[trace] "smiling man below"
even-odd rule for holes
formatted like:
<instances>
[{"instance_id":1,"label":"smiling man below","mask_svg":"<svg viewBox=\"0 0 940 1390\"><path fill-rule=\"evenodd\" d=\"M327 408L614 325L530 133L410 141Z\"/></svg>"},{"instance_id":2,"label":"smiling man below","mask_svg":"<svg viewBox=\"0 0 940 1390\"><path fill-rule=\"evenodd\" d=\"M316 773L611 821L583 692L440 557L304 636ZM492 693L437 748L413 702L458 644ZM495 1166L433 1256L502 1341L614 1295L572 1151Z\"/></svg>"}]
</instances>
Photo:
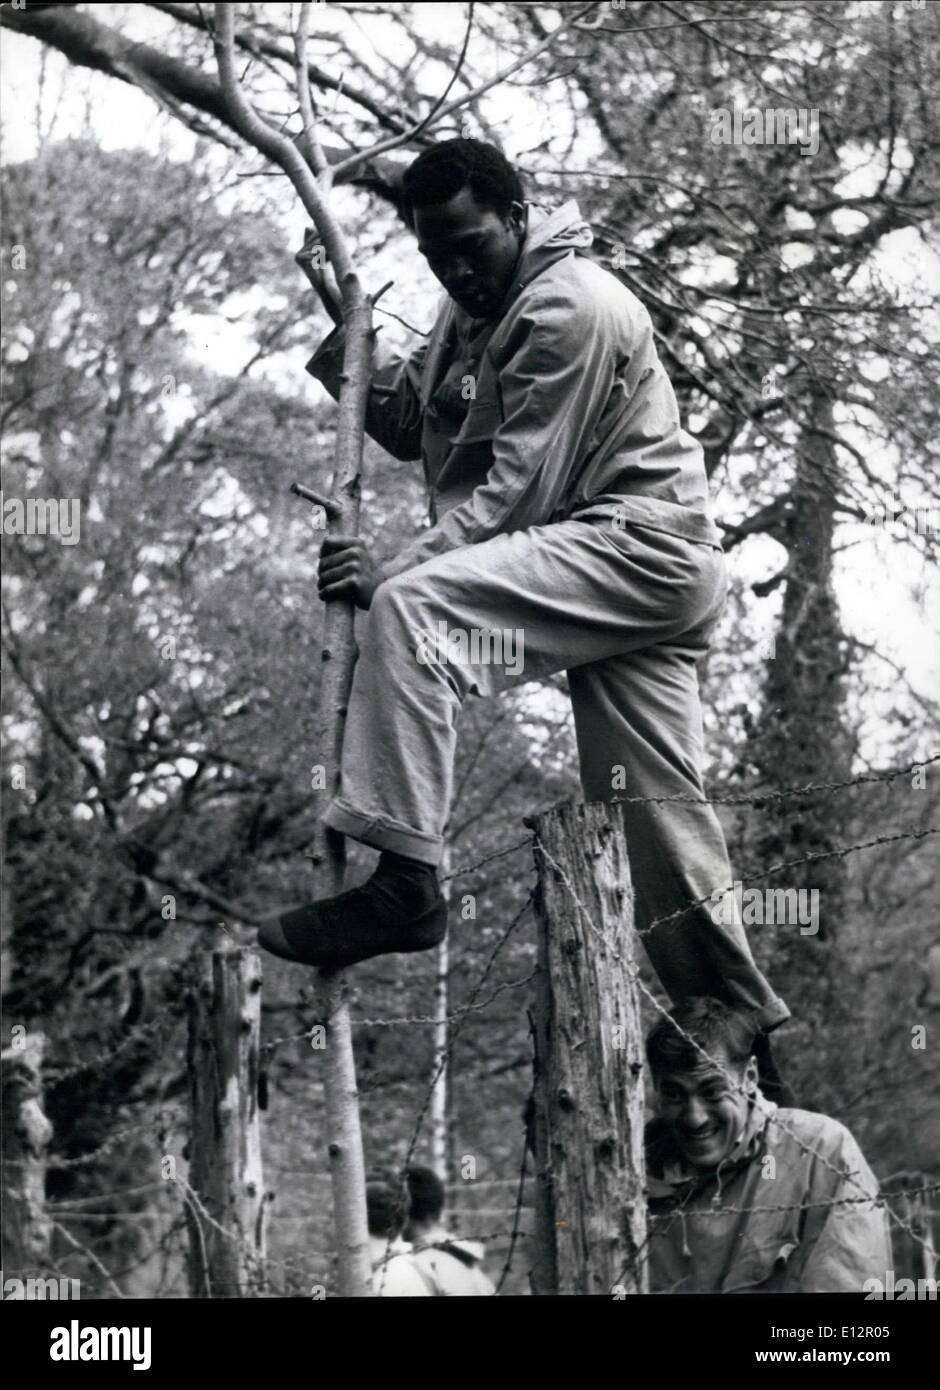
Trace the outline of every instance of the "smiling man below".
<instances>
[{"instance_id":1,"label":"smiling man below","mask_svg":"<svg viewBox=\"0 0 940 1390\"><path fill-rule=\"evenodd\" d=\"M764 1098L757 1084L753 1019L713 998L694 999L654 1026L647 1039L647 1053L660 1114L647 1128L647 1184L650 1219L650 1289L655 1292L861 1292L866 1278L883 1276L892 1263L886 1212L876 1202L879 1186L850 1132L834 1118L798 1109L779 1108Z\"/></svg>"}]
</instances>

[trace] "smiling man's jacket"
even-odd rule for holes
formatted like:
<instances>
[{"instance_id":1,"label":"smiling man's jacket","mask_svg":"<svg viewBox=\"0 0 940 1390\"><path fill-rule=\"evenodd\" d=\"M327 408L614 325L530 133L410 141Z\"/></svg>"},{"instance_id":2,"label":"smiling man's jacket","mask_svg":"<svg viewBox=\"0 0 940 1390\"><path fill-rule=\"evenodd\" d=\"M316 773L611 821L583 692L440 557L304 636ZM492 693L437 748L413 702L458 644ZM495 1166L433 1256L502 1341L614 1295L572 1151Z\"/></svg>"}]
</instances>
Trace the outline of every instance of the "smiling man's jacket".
<instances>
[{"instance_id":1,"label":"smiling man's jacket","mask_svg":"<svg viewBox=\"0 0 940 1390\"><path fill-rule=\"evenodd\" d=\"M784 1292L862 1292L867 1278L885 1280L892 1263L888 1222L884 1209L877 1204L878 1184L851 1133L838 1121L815 1112L777 1107L759 1093L736 1144L717 1172L705 1173L684 1166L672 1143L668 1126L656 1119L647 1128L647 1184L650 1225L649 1250L651 1292L711 1293Z\"/></svg>"},{"instance_id":2,"label":"smiling man's jacket","mask_svg":"<svg viewBox=\"0 0 940 1390\"><path fill-rule=\"evenodd\" d=\"M389 577L451 550L485 541L499 534L571 518L593 520L606 517L717 546L721 539L708 513L707 484L701 447L681 426L674 391L657 354L649 313L630 291L591 257L592 232L572 200L552 213L527 203L527 228L512 284L492 320L473 320L445 295L429 339L407 358L378 348L366 417L367 433L397 459L422 461L430 500L430 527L382 568ZM329 335L306 368L338 397L345 337L341 327Z\"/></svg>"}]
</instances>

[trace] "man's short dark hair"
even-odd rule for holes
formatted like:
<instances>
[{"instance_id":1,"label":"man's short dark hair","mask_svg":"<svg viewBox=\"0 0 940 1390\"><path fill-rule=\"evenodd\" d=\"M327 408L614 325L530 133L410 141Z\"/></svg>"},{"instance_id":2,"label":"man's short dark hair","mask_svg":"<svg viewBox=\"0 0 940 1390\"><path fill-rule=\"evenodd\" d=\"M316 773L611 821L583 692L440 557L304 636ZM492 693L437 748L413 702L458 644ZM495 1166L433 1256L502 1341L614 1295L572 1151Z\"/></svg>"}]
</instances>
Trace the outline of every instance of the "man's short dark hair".
<instances>
[{"instance_id":1,"label":"man's short dark hair","mask_svg":"<svg viewBox=\"0 0 940 1390\"><path fill-rule=\"evenodd\" d=\"M444 1184L434 1171L427 1167L416 1165L407 1169L406 1178L410 1201L409 1217L411 1222L422 1224L439 1219L443 1211L445 1199L445 1191Z\"/></svg>"},{"instance_id":2,"label":"man's short dark hair","mask_svg":"<svg viewBox=\"0 0 940 1390\"><path fill-rule=\"evenodd\" d=\"M456 138L432 146L422 152L405 171L402 180L402 212L409 226L414 227L414 208L435 206L448 202L465 187L469 188L477 204L506 217L512 203L524 201L524 190L519 174L497 147L477 140Z\"/></svg>"},{"instance_id":3,"label":"man's short dark hair","mask_svg":"<svg viewBox=\"0 0 940 1390\"><path fill-rule=\"evenodd\" d=\"M367 1223L369 1234L375 1237L386 1238L397 1236L402 1230L406 1215L404 1196L399 1185L392 1180L371 1176L367 1179L366 1191Z\"/></svg>"},{"instance_id":4,"label":"man's short dark hair","mask_svg":"<svg viewBox=\"0 0 940 1390\"><path fill-rule=\"evenodd\" d=\"M670 1073L687 1071L703 1065L705 1061L698 1047L713 1057L717 1047L723 1048L734 1067L742 1067L753 1053L757 1029L754 1013L734 1007L712 997L697 997L674 1009L672 1018L661 1017L648 1034L646 1044L648 1062L654 1078ZM683 1033L694 1041L689 1042Z\"/></svg>"}]
</instances>

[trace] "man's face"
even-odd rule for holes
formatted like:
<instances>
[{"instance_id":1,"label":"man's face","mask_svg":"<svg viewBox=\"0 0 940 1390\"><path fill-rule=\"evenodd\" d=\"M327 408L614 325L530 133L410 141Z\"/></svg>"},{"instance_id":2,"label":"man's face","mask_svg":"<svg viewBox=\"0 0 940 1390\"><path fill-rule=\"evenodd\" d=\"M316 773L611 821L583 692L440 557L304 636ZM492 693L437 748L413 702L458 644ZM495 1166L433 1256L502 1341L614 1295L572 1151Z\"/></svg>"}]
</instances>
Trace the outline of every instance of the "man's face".
<instances>
[{"instance_id":1,"label":"man's face","mask_svg":"<svg viewBox=\"0 0 940 1390\"><path fill-rule=\"evenodd\" d=\"M432 272L456 304L473 318L487 318L494 312L509 289L525 229L525 209L521 203L513 203L505 217L478 205L470 189L465 187L447 203L415 209L414 223L419 249L426 259Z\"/></svg>"},{"instance_id":2,"label":"man's face","mask_svg":"<svg viewBox=\"0 0 940 1390\"><path fill-rule=\"evenodd\" d=\"M722 1046L711 1049L717 1066L701 1058L701 1065L687 1071L667 1073L657 1078L656 1085L660 1113L670 1126L677 1146L687 1164L702 1169L715 1169L729 1154L743 1128L747 1115L749 1095L753 1095L757 1080L756 1062L752 1057L744 1068L732 1063Z\"/></svg>"}]
</instances>

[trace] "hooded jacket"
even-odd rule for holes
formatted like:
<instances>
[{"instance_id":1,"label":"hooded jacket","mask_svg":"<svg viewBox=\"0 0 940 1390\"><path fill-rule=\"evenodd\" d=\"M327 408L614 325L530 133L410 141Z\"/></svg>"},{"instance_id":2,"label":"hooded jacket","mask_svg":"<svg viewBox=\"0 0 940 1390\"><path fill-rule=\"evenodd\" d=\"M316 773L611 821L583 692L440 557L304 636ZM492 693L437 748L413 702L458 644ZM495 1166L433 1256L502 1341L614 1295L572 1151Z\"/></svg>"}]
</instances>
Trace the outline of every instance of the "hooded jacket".
<instances>
[{"instance_id":1,"label":"hooded jacket","mask_svg":"<svg viewBox=\"0 0 940 1390\"><path fill-rule=\"evenodd\" d=\"M373 1294L383 1297L419 1297L432 1295L425 1279L416 1266L411 1244L398 1237L391 1239L370 1235L369 1239Z\"/></svg>"},{"instance_id":2,"label":"hooded jacket","mask_svg":"<svg viewBox=\"0 0 940 1390\"><path fill-rule=\"evenodd\" d=\"M647 1128L647 1185L650 1221L650 1287L653 1292L714 1293L755 1292L862 1292L867 1278L884 1279L892 1265L887 1213L877 1204L878 1184L848 1129L829 1117L797 1109L781 1109L758 1094L737 1143L716 1172L704 1173L684 1169L664 1123L654 1120Z\"/></svg>"},{"instance_id":3,"label":"hooded jacket","mask_svg":"<svg viewBox=\"0 0 940 1390\"><path fill-rule=\"evenodd\" d=\"M461 1239L445 1232L428 1243L415 1242L413 1259L432 1296L489 1296L495 1293L494 1285L483 1271L484 1247L478 1242Z\"/></svg>"},{"instance_id":4,"label":"hooded jacket","mask_svg":"<svg viewBox=\"0 0 940 1390\"><path fill-rule=\"evenodd\" d=\"M502 533L574 517L637 524L718 547L721 539L708 513L708 491L701 446L681 428L674 391L657 354L650 315L637 298L591 257L592 232L572 200L552 213L528 203L526 230L512 284L494 316L475 321L444 295L429 339L407 358L377 348L366 416L366 432L396 458L422 461L430 500L430 528L382 567L388 577L455 548L475 544ZM345 330L334 329L308 363L307 370L338 398Z\"/></svg>"}]
</instances>

